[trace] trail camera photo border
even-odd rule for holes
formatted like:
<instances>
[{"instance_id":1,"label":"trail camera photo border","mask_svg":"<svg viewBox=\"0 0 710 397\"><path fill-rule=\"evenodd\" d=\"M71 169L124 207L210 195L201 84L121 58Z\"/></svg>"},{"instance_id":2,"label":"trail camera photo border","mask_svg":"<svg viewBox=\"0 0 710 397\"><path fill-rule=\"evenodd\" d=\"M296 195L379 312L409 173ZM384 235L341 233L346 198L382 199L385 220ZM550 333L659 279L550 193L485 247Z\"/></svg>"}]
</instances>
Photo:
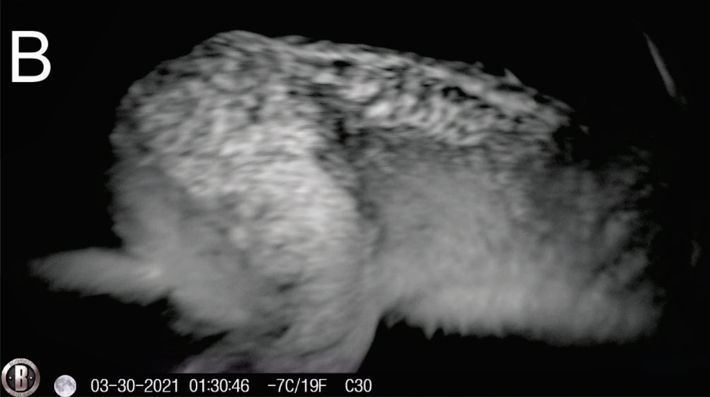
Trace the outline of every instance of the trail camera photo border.
<instances>
[{"instance_id":1,"label":"trail camera photo border","mask_svg":"<svg viewBox=\"0 0 710 397\"><path fill-rule=\"evenodd\" d=\"M20 0L2 3L2 299L2 365L20 356L34 361L48 380L67 373L75 378L79 395L93 376L188 373L351 372L372 378L374 393L401 394L710 394L706 381L710 364L707 244L708 230L708 6L627 5L614 10L602 5L474 5L476 13L442 7L428 10L284 5L278 18L270 7L155 3L147 6L70 4L33 6ZM36 394L54 393L46 380ZM475 278L464 265L476 258Z\"/></svg>"}]
</instances>

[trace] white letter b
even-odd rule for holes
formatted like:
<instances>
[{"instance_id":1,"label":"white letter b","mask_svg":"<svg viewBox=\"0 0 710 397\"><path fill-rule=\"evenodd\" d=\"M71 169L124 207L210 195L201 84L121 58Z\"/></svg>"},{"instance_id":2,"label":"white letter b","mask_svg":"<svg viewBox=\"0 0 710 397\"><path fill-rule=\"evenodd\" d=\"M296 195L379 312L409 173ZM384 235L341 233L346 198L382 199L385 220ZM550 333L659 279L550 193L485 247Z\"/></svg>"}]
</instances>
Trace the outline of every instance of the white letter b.
<instances>
[{"instance_id":1,"label":"white letter b","mask_svg":"<svg viewBox=\"0 0 710 397\"><path fill-rule=\"evenodd\" d=\"M45 35L36 31L12 31L12 82L38 82L46 79L49 74L51 69L51 65L48 59L43 55L46 51L48 47L48 41ZM40 61L43 66L43 70L39 75L31 76L22 76L19 72L19 63L20 59L35 59ZM31 37L40 40L40 50L33 52L20 52L19 48L20 37Z\"/></svg>"}]
</instances>

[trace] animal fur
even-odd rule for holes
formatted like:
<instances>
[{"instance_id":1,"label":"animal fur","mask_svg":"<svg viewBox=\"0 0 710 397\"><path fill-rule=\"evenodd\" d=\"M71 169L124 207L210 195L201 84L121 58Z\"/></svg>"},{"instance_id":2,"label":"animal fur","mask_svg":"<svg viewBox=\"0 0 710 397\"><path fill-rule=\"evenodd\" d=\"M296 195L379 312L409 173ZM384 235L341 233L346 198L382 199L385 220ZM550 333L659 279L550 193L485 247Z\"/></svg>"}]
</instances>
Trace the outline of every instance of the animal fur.
<instances>
[{"instance_id":1,"label":"animal fur","mask_svg":"<svg viewBox=\"0 0 710 397\"><path fill-rule=\"evenodd\" d=\"M34 271L57 288L111 295L120 301L147 304L165 297L175 309L174 330L200 338L222 334L222 338L200 355L191 358L175 370L192 372L247 371L355 371L371 344L377 323L384 318L402 318L431 332L436 329L475 335L521 335L560 344L628 340L651 330L658 317L657 290L645 277L648 247L654 231L639 208L651 193L645 154L632 148L598 158L599 138L577 123L569 106L522 85L512 74L492 76L476 65L448 62L368 46L313 42L299 37L271 38L239 31L219 34L196 47L189 55L164 63L130 88L118 111L118 122L111 139L119 160L113 170L112 187L115 194L115 231L125 244L118 250L96 248L59 254L35 262Z\"/></svg>"}]
</instances>

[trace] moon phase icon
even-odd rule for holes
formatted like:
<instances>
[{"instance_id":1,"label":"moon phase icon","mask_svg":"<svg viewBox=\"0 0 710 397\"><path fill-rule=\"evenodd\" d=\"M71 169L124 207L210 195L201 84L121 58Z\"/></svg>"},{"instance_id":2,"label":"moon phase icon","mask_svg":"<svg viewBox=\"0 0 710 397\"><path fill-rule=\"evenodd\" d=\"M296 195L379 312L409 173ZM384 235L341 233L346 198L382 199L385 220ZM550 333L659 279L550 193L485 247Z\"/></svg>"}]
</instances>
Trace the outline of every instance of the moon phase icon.
<instances>
[{"instance_id":1,"label":"moon phase icon","mask_svg":"<svg viewBox=\"0 0 710 397\"><path fill-rule=\"evenodd\" d=\"M66 375L61 375L55 380L54 385L54 389L57 394L61 397L69 397L75 393L76 389L76 383L73 377Z\"/></svg>"}]
</instances>

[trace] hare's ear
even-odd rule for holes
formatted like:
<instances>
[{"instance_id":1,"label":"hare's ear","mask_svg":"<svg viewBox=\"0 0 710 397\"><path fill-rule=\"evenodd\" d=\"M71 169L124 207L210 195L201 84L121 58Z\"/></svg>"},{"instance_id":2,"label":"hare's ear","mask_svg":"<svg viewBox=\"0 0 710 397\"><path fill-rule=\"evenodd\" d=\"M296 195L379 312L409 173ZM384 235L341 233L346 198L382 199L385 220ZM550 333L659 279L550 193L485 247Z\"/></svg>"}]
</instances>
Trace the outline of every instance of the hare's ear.
<instances>
[{"instance_id":1,"label":"hare's ear","mask_svg":"<svg viewBox=\"0 0 710 397\"><path fill-rule=\"evenodd\" d=\"M136 257L118 250L91 248L82 250L61 253L44 258L36 260L30 264L32 274L45 280L54 288L60 290L73 290L89 295L96 295L107 294L125 302L133 302L145 304L155 301L166 293L167 286L161 283L161 269Z\"/></svg>"}]
</instances>

